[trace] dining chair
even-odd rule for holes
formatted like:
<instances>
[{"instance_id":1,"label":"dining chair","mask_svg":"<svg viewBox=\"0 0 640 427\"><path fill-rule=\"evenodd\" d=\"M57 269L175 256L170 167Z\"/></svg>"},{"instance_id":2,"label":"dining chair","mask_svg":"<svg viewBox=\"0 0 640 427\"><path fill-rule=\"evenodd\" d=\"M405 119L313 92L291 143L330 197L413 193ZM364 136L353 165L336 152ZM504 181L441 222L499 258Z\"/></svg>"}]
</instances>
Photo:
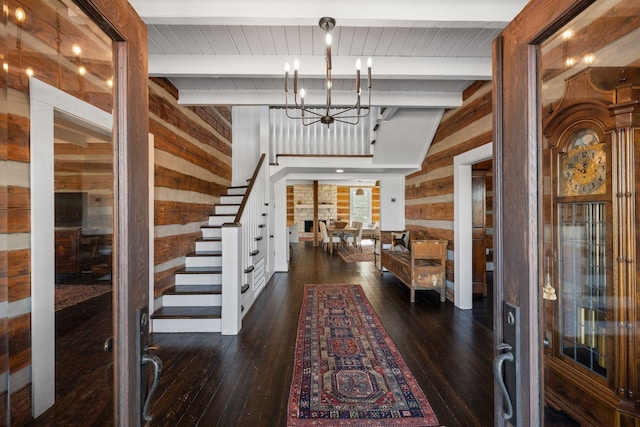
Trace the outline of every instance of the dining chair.
<instances>
[{"instance_id":1,"label":"dining chair","mask_svg":"<svg viewBox=\"0 0 640 427\"><path fill-rule=\"evenodd\" d=\"M357 230L355 232L343 233L342 240L348 245L352 245L356 248L358 244L357 241L362 239L362 226L363 226L362 222L356 221L352 221L352 228L354 228Z\"/></svg>"},{"instance_id":2,"label":"dining chair","mask_svg":"<svg viewBox=\"0 0 640 427\"><path fill-rule=\"evenodd\" d=\"M359 222L359 226L357 228L358 230L356 234L355 235L355 245L362 253L362 242L363 224Z\"/></svg>"},{"instance_id":3,"label":"dining chair","mask_svg":"<svg viewBox=\"0 0 640 427\"><path fill-rule=\"evenodd\" d=\"M334 235L330 240L329 235L325 223L321 221L319 221L319 226L323 244L323 248L326 250L328 249L328 245L333 245L338 244L342 241L341 240L340 236L336 236Z\"/></svg>"}]
</instances>

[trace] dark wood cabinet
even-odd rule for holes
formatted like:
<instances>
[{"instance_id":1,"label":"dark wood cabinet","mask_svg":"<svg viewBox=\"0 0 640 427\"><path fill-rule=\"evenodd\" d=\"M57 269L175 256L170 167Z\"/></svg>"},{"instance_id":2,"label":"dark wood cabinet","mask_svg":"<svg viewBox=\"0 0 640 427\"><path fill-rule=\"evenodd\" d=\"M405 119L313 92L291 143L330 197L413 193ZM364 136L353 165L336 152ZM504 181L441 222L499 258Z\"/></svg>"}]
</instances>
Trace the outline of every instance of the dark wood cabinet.
<instances>
[{"instance_id":1,"label":"dark wood cabinet","mask_svg":"<svg viewBox=\"0 0 640 427\"><path fill-rule=\"evenodd\" d=\"M78 279L82 273L94 273L105 275L110 272L111 264L111 235L83 235L80 227L55 228L55 264L56 284L70 278Z\"/></svg>"},{"instance_id":2,"label":"dark wood cabinet","mask_svg":"<svg viewBox=\"0 0 640 427\"><path fill-rule=\"evenodd\" d=\"M70 274L77 275L79 272L78 265L79 239L81 230L78 226L71 228L55 228L55 264L56 282L58 282L58 276L62 274Z\"/></svg>"}]
</instances>

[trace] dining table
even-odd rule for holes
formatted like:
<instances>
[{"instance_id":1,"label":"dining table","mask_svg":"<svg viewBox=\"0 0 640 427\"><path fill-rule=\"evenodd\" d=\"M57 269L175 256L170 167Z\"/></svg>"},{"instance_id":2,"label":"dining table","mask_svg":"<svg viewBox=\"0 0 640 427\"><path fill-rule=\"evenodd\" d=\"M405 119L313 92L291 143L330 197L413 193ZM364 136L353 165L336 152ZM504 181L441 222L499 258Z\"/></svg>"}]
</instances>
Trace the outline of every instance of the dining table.
<instances>
[{"instance_id":1,"label":"dining table","mask_svg":"<svg viewBox=\"0 0 640 427\"><path fill-rule=\"evenodd\" d=\"M346 226L341 228L336 227L332 225L327 225L327 230L329 238L329 252L332 253L333 251L333 236L336 235L342 236L344 234L353 234L353 235L357 234L358 230L357 228L353 227Z\"/></svg>"}]
</instances>

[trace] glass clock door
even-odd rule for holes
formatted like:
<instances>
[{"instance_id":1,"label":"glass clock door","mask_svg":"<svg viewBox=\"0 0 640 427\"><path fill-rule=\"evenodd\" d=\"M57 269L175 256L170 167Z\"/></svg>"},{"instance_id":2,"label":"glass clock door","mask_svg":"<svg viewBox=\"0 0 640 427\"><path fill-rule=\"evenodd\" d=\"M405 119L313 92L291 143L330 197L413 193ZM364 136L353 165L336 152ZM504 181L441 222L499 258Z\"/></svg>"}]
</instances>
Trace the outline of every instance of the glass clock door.
<instances>
[{"instance_id":1,"label":"glass clock door","mask_svg":"<svg viewBox=\"0 0 640 427\"><path fill-rule=\"evenodd\" d=\"M607 377L607 275L605 202L558 203L558 272L561 292L560 299L562 307L560 313L560 350L563 355L604 377Z\"/></svg>"}]
</instances>

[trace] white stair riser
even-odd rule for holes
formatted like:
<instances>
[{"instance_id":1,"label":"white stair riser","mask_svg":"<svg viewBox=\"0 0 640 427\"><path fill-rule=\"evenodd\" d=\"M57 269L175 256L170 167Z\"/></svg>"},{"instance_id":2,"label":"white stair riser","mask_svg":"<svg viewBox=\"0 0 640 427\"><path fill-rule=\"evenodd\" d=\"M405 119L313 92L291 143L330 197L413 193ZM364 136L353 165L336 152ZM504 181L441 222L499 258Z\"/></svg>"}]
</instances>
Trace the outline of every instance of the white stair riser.
<instances>
[{"instance_id":1,"label":"white stair riser","mask_svg":"<svg viewBox=\"0 0 640 427\"><path fill-rule=\"evenodd\" d=\"M153 319L153 333L171 333L194 332L221 332L221 319Z\"/></svg>"},{"instance_id":2,"label":"white stair riser","mask_svg":"<svg viewBox=\"0 0 640 427\"><path fill-rule=\"evenodd\" d=\"M200 256L194 255L196 256L189 256L185 258L186 263L186 267L220 267L222 264L222 256Z\"/></svg>"},{"instance_id":3,"label":"white stair riser","mask_svg":"<svg viewBox=\"0 0 640 427\"><path fill-rule=\"evenodd\" d=\"M195 249L196 253L204 251L221 251L222 249L222 242L220 241L198 241L197 240Z\"/></svg>"},{"instance_id":4,"label":"white stair riser","mask_svg":"<svg viewBox=\"0 0 640 427\"><path fill-rule=\"evenodd\" d=\"M209 225L212 226L220 226L224 224L225 223L233 222L235 219L235 215L224 215L222 216L210 216L209 219Z\"/></svg>"},{"instance_id":5,"label":"white stair riser","mask_svg":"<svg viewBox=\"0 0 640 427\"><path fill-rule=\"evenodd\" d=\"M172 294L170 295L163 295L163 302L162 300L163 307L173 307L196 306L221 306L222 302L222 296L219 294L202 294L178 295Z\"/></svg>"},{"instance_id":6,"label":"white stair riser","mask_svg":"<svg viewBox=\"0 0 640 427\"><path fill-rule=\"evenodd\" d=\"M222 214L230 214L234 215L238 212L239 206L235 205L216 205L215 208L215 213L219 215Z\"/></svg>"},{"instance_id":7,"label":"white stair riser","mask_svg":"<svg viewBox=\"0 0 640 427\"><path fill-rule=\"evenodd\" d=\"M228 188L227 190L227 194L230 195L243 195L245 194L246 188Z\"/></svg>"},{"instance_id":8,"label":"white stair riser","mask_svg":"<svg viewBox=\"0 0 640 427\"><path fill-rule=\"evenodd\" d=\"M222 274L209 274L205 273L201 274L184 274L176 273L175 278L175 285L222 285Z\"/></svg>"},{"instance_id":9,"label":"white stair riser","mask_svg":"<svg viewBox=\"0 0 640 427\"><path fill-rule=\"evenodd\" d=\"M203 238L221 238L222 233L220 228L201 228L202 234L203 234Z\"/></svg>"},{"instance_id":10,"label":"white stair riser","mask_svg":"<svg viewBox=\"0 0 640 427\"><path fill-rule=\"evenodd\" d=\"M241 204L244 196L242 195L222 195L220 199L220 203L223 204Z\"/></svg>"}]
</instances>

